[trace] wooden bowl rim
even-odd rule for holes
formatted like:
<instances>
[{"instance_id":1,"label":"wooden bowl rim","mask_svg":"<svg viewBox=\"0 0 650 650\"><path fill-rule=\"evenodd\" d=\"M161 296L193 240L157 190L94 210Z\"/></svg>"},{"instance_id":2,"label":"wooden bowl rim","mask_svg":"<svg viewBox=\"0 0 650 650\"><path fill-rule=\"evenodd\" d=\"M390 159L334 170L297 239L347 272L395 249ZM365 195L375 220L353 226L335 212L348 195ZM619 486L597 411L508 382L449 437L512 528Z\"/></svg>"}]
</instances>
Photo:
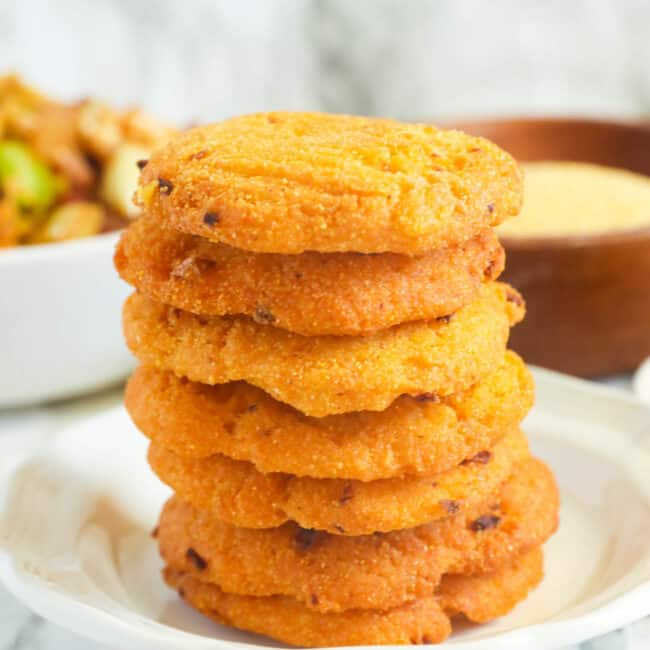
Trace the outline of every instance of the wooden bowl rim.
<instances>
[{"instance_id":1,"label":"wooden bowl rim","mask_svg":"<svg viewBox=\"0 0 650 650\"><path fill-rule=\"evenodd\" d=\"M615 119L584 116L570 116L552 115L548 116L516 115L515 116L499 117L464 118L454 119L446 118L438 120L426 120L426 123L433 124L441 128L461 131L469 126L494 125L526 126L537 123L552 125L580 125L599 128L604 127L611 127L634 132L639 132L650 136L650 121L620 118Z\"/></svg>"},{"instance_id":2,"label":"wooden bowl rim","mask_svg":"<svg viewBox=\"0 0 650 650\"><path fill-rule=\"evenodd\" d=\"M569 235L526 237L510 237L499 235L499 239L506 248L512 250L525 250L545 248L550 249L572 249L588 247L601 247L639 243L641 241L650 243L650 226L621 231L607 232L590 235Z\"/></svg>"}]
</instances>

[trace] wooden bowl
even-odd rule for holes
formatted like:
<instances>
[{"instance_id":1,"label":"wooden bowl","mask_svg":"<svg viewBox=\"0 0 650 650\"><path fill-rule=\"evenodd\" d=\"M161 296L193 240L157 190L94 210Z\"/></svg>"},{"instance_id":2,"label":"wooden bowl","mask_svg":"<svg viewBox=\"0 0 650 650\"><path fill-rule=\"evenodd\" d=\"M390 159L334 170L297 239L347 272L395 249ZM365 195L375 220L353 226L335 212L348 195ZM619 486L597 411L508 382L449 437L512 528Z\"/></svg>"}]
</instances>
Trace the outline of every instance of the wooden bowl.
<instances>
[{"instance_id":1,"label":"wooden bowl","mask_svg":"<svg viewBox=\"0 0 650 650\"><path fill-rule=\"evenodd\" d=\"M511 344L528 362L580 376L595 377L633 370L650 352L650 227L629 231L618 231L590 236L565 236L523 239L501 238L507 252L507 266L503 278L524 293L528 307L527 319L513 330ZM639 124L579 119L515 119L456 123L453 127L491 139L521 161L564 160L587 162L627 169L650 176L650 127Z\"/></svg>"}]
</instances>

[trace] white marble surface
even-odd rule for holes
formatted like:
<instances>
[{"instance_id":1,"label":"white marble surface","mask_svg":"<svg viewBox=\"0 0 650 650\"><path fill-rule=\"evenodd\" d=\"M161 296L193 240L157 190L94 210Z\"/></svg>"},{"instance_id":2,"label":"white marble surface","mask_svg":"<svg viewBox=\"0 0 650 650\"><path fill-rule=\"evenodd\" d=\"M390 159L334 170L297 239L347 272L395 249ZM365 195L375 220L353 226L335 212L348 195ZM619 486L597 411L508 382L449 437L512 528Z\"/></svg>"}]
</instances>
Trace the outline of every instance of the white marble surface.
<instances>
[{"instance_id":1,"label":"white marble surface","mask_svg":"<svg viewBox=\"0 0 650 650\"><path fill-rule=\"evenodd\" d=\"M101 394L48 407L0 412L0 449L5 455L28 444L37 447L46 441L60 429L102 408L121 402L122 392L119 388ZM91 642L46 621L34 614L24 605L18 602L0 586L0 650L113 650L109 644L103 645ZM567 646L561 650L648 650L650 646L650 617L623 629L577 646ZM607 382L618 390L629 391L631 386L629 377L613 378Z\"/></svg>"},{"instance_id":2,"label":"white marble surface","mask_svg":"<svg viewBox=\"0 0 650 650\"><path fill-rule=\"evenodd\" d=\"M178 124L273 108L312 109L388 115L409 118L487 114L540 113L581 113L633 116L650 115L650 3L644 0L420 0L183 0L0 0L0 69L15 69L53 93L74 97L91 93L121 104L137 102Z\"/></svg>"}]
</instances>

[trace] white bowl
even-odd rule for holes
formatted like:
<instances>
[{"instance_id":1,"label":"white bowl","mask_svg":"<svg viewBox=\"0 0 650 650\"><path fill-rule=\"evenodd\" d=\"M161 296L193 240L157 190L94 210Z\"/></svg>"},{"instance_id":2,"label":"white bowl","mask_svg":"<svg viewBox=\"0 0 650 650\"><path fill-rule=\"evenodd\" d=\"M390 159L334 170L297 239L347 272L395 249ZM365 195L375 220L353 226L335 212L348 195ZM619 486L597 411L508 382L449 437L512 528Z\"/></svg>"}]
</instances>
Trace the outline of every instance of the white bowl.
<instances>
[{"instance_id":1,"label":"white bowl","mask_svg":"<svg viewBox=\"0 0 650 650\"><path fill-rule=\"evenodd\" d=\"M112 263L112 255L120 233L110 233L72 242L15 248L0 251L0 407L20 406L74 396L107 386L125 377L133 366L132 358L123 341L121 330L121 306L129 291L128 285L119 279Z\"/></svg>"}]
</instances>

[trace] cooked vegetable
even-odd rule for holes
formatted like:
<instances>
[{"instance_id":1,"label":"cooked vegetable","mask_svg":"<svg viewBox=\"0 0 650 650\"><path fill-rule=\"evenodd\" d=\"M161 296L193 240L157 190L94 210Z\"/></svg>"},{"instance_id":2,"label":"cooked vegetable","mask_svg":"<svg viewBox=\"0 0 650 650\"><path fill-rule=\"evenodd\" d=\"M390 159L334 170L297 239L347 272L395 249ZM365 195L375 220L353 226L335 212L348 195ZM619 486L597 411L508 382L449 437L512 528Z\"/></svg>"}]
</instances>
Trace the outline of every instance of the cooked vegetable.
<instances>
[{"instance_id":1,"label":"cooked vegetable","mask_svg":"<svg viewBox=\"0 0 650 650\"><path fill-rule=\"evenodd\" d=\"M94 100L90 100L83 103L80 107L78 121L78 132L86 148L97 158L101 160L107 159L123 140L118 115L107 106Z\"/></svg>"},{"instance_id":2,"label":"cooked vegetable","mask_svg":"<svg viewBox=\"0 0 650 650\"><path fill-rule=\"evenodd\" d=\"M55 209L48 218L29 238L30 243L53 243L95 235L100 232L106 211L97 203L82 201L75 201L63 205Z\"/></svg>"},{"instance_id":3,"label":"cooked vegetable","mask_svg":"<svg viewBox=\"0 0 650 650\"><path fill-rule=\"evenodd\" d=\"M139 160L146 159L151 151L140 146L128 144L122 144L117 148L109 159L102 175L100 187L100 197L121 214L129 218L136 218L140 213L140 209L133 204L132 198L136 188L140 171L137 164Z\"/></svg>"},{"instance_id":4,"label":"cooked vegetable","mask_svg":"<svg viewBox=\"0 0 650 650\"><path fill-rule=\"evenodd\" d=\"M106 105L95 100L87 100L80 104L77 123L78 127L78 134L85 149L99 160L104 161L114 154L118 147L125 143L139 145L150 151L173 136L176 131L167 125L137 110L129 110L122 113L117 112Z\"/></svg>"},{"instance_id":5,"label":"cooked vegetable","mask_svg":"<svg viewBox=\"0 0 650 650\"><path fill-rule=\"evenodd\" d=\"M0 200L0 248L13 246L17 244L19 235L18 229L19 223L14 207L7 200Z\"/></svg>"},{"instance_id":6,"label":"cooked vegetable","mask_svg":"<svg viewBox=\"0 0 650 650\"><path fill-rule=\"evenodd\" d=\"M67 180L71 188L82 189L91 188L97 181L97 171L91 163L86 152L81 148L78 133L78 106L68 106L53 102L42 107L34 119L34 131L29 139L29 143L41 158Z\"/></svg>"},{"instance_id":7,"label":"cooked vegetable","mask_svg":"<svg viewBox=\"0 0 650 650\"><path fill-rule=\"evenodd\" d=\"M33 133L35 128L34 121L35 115L46 102L45 98L35 91L24 84L14 75L0 77L0 139L16 138L21 140Z\"/></svg>"},{"instance_id":8,"label":"cooked vegetable","mask_svg":"<svg viewBox=\"0 0 650 650\"><path fill-rule=\"evenodd\" d=\"M0 146L0 185L5 195L14 201L21 209L29 211L41 211L52 205L63 188L63 183L50 170L45 164L38 159L28 146L16 141L1 141Z\"/></svg>"}]
</instances>

